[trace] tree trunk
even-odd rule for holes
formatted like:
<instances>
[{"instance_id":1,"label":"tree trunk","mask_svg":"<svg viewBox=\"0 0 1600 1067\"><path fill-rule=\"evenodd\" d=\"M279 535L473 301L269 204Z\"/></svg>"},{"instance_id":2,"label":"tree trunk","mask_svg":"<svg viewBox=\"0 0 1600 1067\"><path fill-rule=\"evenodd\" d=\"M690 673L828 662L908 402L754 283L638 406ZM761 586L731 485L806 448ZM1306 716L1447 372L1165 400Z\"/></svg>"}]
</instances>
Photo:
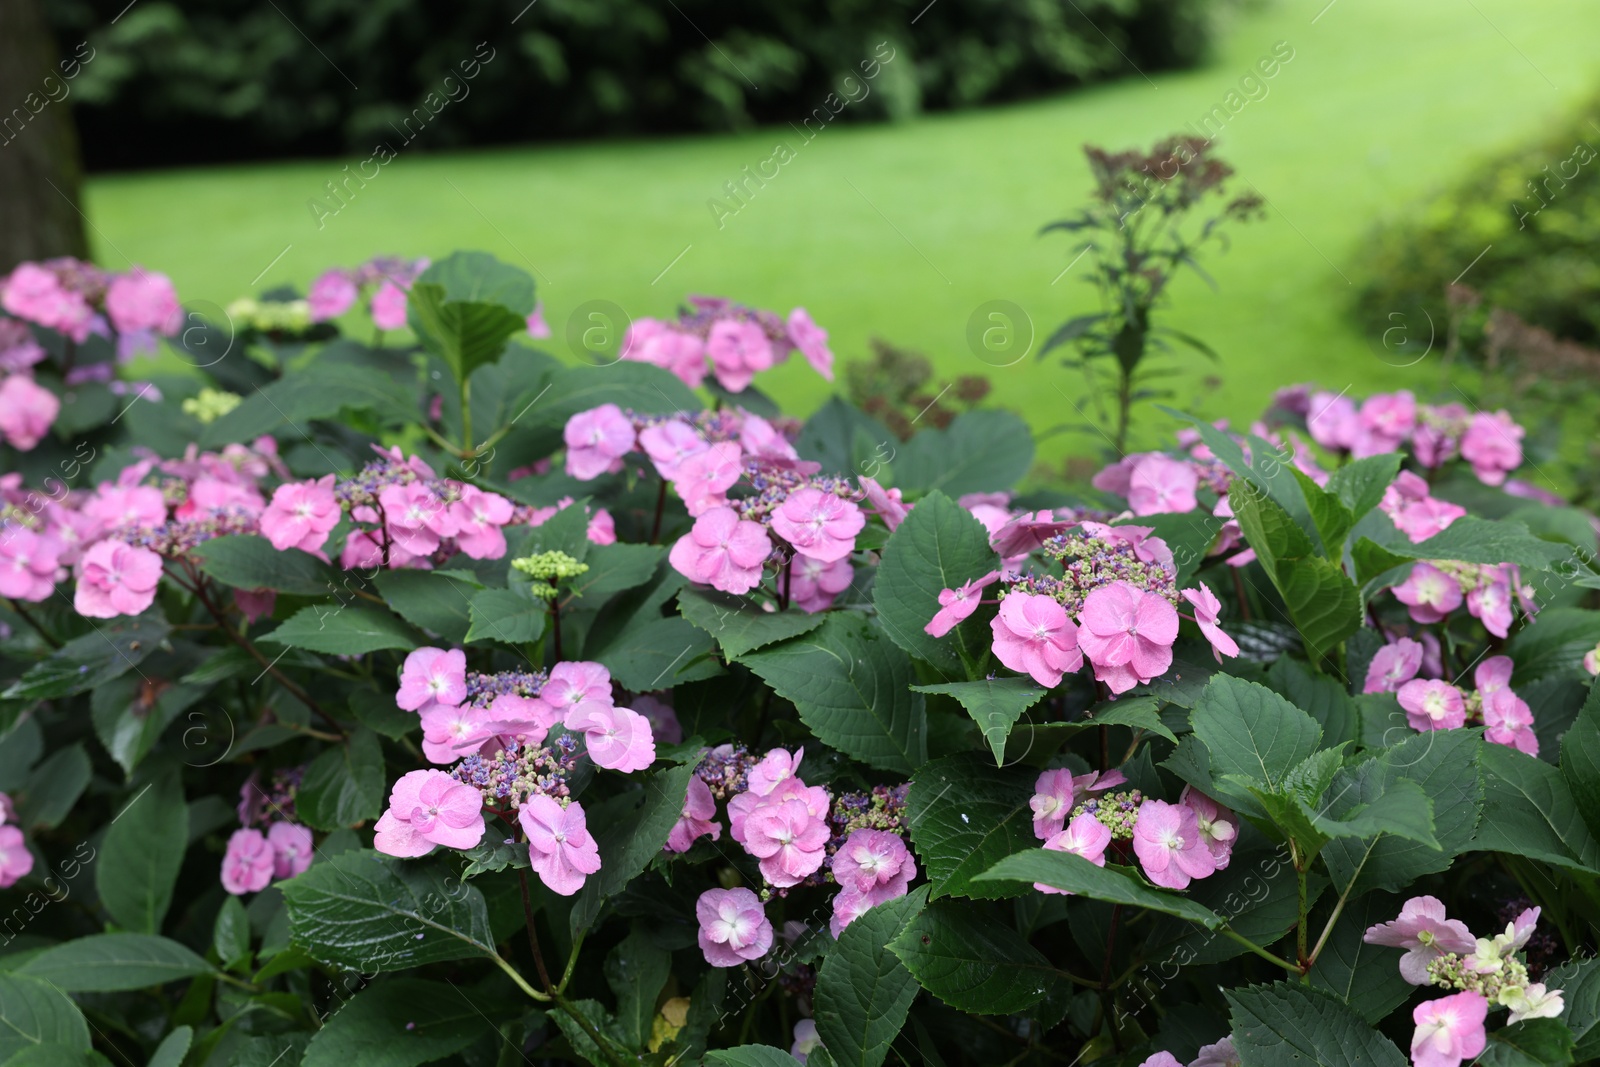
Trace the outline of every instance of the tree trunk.
<instances>
[{"instance_id":1,"label":"tree trunk","mask_svg":"<svg viewBox=\"0 0 1600 1067\"><path fill-rule=\"evenodd\" d=\"M88 257L83 215L79 211L81 165L76 134L68 102L73 81L85 57L92 59L93 51L84 45L75 56L59 63L55 43L44 21L39 0L0 0L0 273L7 272L19 262L64 255Z\"/></svg>"}]
</instances>

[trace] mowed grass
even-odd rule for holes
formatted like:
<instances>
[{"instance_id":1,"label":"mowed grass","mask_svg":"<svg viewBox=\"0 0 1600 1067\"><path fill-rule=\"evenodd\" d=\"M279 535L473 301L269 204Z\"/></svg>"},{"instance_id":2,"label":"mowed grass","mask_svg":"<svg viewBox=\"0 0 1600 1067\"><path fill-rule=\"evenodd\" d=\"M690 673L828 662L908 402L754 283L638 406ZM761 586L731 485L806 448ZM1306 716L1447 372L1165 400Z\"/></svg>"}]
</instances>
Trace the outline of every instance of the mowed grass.
<instances>
[{"instance_id":1,"label":"mowed grass","mask_svg":"<svg viewBox=\"0 0 1600 1067\"><path fill-rule=\"evenodd\" d=\"M285 282L303 287L327 265L352 265L378 252L439 257L457 249L484 249L534 272L560 352L568 320L590 301L611 301L633 316L668 316L686 293L714 293L782 311L803 304L828 329L841 359L864 357L872 336L926 352L944 375L988 373L998 403L1021 411L1039 431L1073 420L1086 395L1081 376L1030 356L1010 366L992 367L968 346L968 324L979 305L999 299L1022 307L1040 339L1067 316L1092 309L1093 293L1067 268L1069 240L1036 232L1083 201L1089 182L1081 145L1144 146L1202 119L1282 40L1295 54L1217 137L1218 150L1270 204L1267 220L1235 231L1231 250L1206 261L1218 291L1189 276L1176 287L1169 322L1208 341L1223 357L1179 382L1178 406L1196 406L1201 375L1218 373L1224 386L1200 401L1204 414L1248 421L1279 385L1307 379L1356 392L1434 383L1428 363L1401 370L1368 335L1402 323L1425 338L1427 322L1354 323L1347 310L1361 236L1501 146L1532 135L1593 91L1600 6L1578 0L1334 0L1270 4L1225 26L1216 58L1201 71L1128 76L1116 83L1027 104L885 125L831 125L808 142L788 124L741 135L428 154L426 129L320 229L308 202L366 154L338 160L97 176L86 193L98 259L112 268L135 262L170 273L185 299L218 303ZM781 142L795 155L731 217L707 206L742 169L767 159ZM757 380L788 407L803 413L822 403L831 389L797 360ZM1090 451L1104 442L1058 434L1040 450L1049 459ZM1144 442L1171 428L1169 419L1147 408L1140 416Z\"/></svg>"}]
</instances>

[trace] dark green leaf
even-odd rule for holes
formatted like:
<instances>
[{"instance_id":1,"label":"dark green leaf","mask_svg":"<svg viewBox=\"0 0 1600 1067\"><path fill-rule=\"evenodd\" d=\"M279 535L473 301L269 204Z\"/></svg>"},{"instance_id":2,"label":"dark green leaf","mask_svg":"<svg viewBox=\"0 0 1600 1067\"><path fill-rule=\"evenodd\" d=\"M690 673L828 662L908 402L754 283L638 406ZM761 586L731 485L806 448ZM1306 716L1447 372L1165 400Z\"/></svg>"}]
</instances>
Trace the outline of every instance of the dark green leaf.
<instances>
[{"instance_id":1,"label":"dark green leaf","mask_svg":"<svg viewBox=\"0 0 1600 1067\"><path fill-rule=\"evenodd\" d=\"M451 1056L483 1037L497 1034L492 1023L465 991L452 984L397 977L361 989L322 1025L305 1050L302 1067L412 1067Z\"/></svg>"},{"instance_id":2,"label":"dark green leaf","mask_svg":"<svg viewBox=\"0 0 1600 1067\"><path fill-rule=\"evenodd\" d=\"M837 945L818 970L814 995L818 1035L836 1062L844 1067L880 1067L903 1026L918 989L917 981L887 946L924 906L927 894L923 887L900 898L871 907L841 932Z\"/></svg>"},{"instance_id":3,"label":"dark green leaf","mask_svg":"<svg viewBox=\"0 0 1600 1067\"><path fill-rule=\"evenodd\" d=\"M1374 892L1361 895L1346 906L1309 974L1312 984L1334 995L1370 1024L1376 1024L1407 999L1414 989L1399 972L1400 949L1366 943L1364 933L1374 925L1389 921L1400 913L1401 899L1391 894Z\"/></svg>"},{"instance_id":4,"label":"dark green leaf","mask_svg":"<svg viewBox=\"0 0 1600 1067\"><path fill-rule=\"evenodd\" d=\"M986 758L975 753L963 753L927 763L913 775L907 799L907 820L916 852L926 870L933 896L1005 897L1017 895L1025 887L1015 882L974 882L975 878L1007 856L1036 847L1030 804L1036 772L1015 765L996 769Z\"/></svg>"},{"instance_id":5,"label":"dark green leaf","mask_svg":"<svg viewBox=\"0 0 1600 1067\"><path fill-rule=\"evenodd\" d=\"M1548 988L1563 990L1564 1009L1560 1018L1576 1038L1575 1060L1582 1063L1593 1063L1600 1054L1600 959L1590 957L1586 959L1569 961L1550 970L1543 979Z\"/></svg>"},{"instance_id":6,"label":"dark green leaf","mask_svg":"<svg viewBox=\"0 0 1600 1067\"><path fill-rule=\"evenodd\" d=\"M163 1039L151 1056L148 1067L181 1067L182 1062L190 1047L193 1039L193 1031L190 1026L185 1025L177 1027Z\"/></svg>"},{"instance_id":7,"label":"dark green leaf","mask_svg":"<svg viewBox=\"0 0 1600 1067\"><path fill-rule=\"evenodd\" d=\"M1561 772L1575 804L1592 836L1600 836L1600 680L1592 685L1578 718L1568 729L1561 742Z\"/></svg>"},{"instance_id":8,"label":"dark green leaf","mask_svg":"<svg viewBox=\"0 0 1600 1067\"><path fill-rule=\"evenodd\" d=\"M1573 1063L1574 1036L1571 1030L1559 1019L1541 1018L1519 1022L1492 1032L1482 1054L1473 1061L1475 1067L1564 1067Z\"/></svg>"},{"instance_id":9,"label":"dark green leaf","mask_svg":"<svg viewBox=\"0 0 1600 1067\"><path fill-rule=\"evenodd\" d=\"M1190 716L1195 737L1208 749L1213 779L1232 773L1262 784L1270 792L1276 792L1286 774L1318 750L1322 730L1310 716L1267 687L1218 673L1207 685ZM1250 800L1236 789L1228 795L1237 802Z\"/></svg>"},{"instance_id":10,"label":"dark green leaf","mask_svg":"<svg viewBox=\"0 0 1600 1067\"><path fill-rule=\"evenodd\" d=\"M251 931L248 916L238 896L229 895L219 910L214 926L213 946L224 967L231 968L235 963L249 961L251 946Z\"/></svg>"},{"instance_id":11,"label":"dark green leaf","mask_svg":"<svg viewBox=\"0 0 1600 1067\"><path fill-rule=\"evenodd\" d=\"M377 575L375 583L391 608L406 620L454 644L459 644L464 640L470 627L469 607L479 588L477 584L437 572L414 570L388 570Z\"/></svg>"},{"instance_id":12,"label":"dark green leaf","mask_svg":"<svg viewBox=\"0 0 1600 1067\"><path fill-rule=\"evenodd\" d=\"M458 880L443 863L391 858L366 849L352 849L315 863L308 871L281 885L294 945L323 963L357 970L394 971L447 960L495 955L485 900L479 890Z\"/></svg>"},{"instance_id":13,"label":"dark green leaf","mask_svg":"<svg viewBox=\"0 0 1600 1067\"><path fill-rule=\"evenodd\" d=\"M997 766L1003 764L1007 738L1015 724L1025 711L1045 695L1046 691L1025 677L1012 676L974 681L912 687L915 692L947 695L956 699L973 719L994 754ZM1166 732L1156 717L1158 732Z\"/></svg>"},{"instance_id":14,"label":"dark green leaf","mask_svg":"<svg viewBox=\"0 0 1600 1067\"><path fill-rule=\"evenodd\" d=\"M1534 536L1521 521L1491 520L1468 515L1455 520L1449 527L1425 541L1414 544L1403 538L1383 546L1393 553L1414 559L1433 560L1451 560L1487 564L1510 563L1530 569L1543 568L1570 555L1570 548Z\"/></svg>"},{"instance_id":15,"label":"dark green leaf","mask_svg":"<svg viewBox=\"0 0 1600 1067\"><path fill-rule=\"evenodd\" d=\"M988 532L978 520L943 493L935 492L919 502L890 538L883 551L873 590L874 602L885 631L898 646L949 675L953 671L966 678L964 660L975 664L987 656L991 633L977 612L940 639L927 634L924 629L940 608L938 597L942 589L954 589L999 567L999 558L990 546Z\"/></svg>"},{"instance_id":16,"label":"dark green leaf","mask_svg":"<svg viewBox=\"0 0 1600 1067\"><path fill-rule=\"evenodd\" d=\"M357 655L387 649L411 650L426 644L426 639L404 622L380 608L362 606L314 605L302 609L270 633L264 635L257 640L334 655Z\"/></svg>"},{"instance_id":17,"label":"dark green leaf","mask_svg":"<svg viewBox=\"0 0 1600 1067\"><path fill-rule=\"evenodd\" d=\"M589 572L577 579L572 586L579 598L575 603L575 610L599 610L613 595L642 585L651 579L666 552L665 548L655 545L616 543L608 545L597 545L590 550L586 561L590 568Z\"/></svg>"},{"instance_id":18,"label":"dark green leaf","mask_svg":"<svg viewBox=\"0 0 1600 1067\"><path fill-rule=\"evenodd\" d=\"M45 981L36 978L0 973L0 1063L32 1047L54 1045L86 1053L91 1046L87 1023L79 1009L64 992Z\"/></svg>"},{"instance_id":19,"label":"dark green leaf","mask_svg":"<svg viewBox=\"0 0 1600 1067\"><path fill-rule=\"evenodd\" d=\"M1580 872L1600 873L1600 845L1589 830L1561 771L1545 762L1502 745L1484 744L1479 757L1484 779L1484 808L1493 815L1480 823L1473 848L1524 856Z\"/></svg>"},{"instance_id":20,"label":"dark green leaf","mask_svg":"<svg viewBox=\"0 0 1600 1067\"><path fill-rule=\"evenodd\" d=\"M493 639L510 644L519 644L538 640L544 632L549 612L548 604L513 590L488 589L474 594L470 607L471 625L464 638L465 644Z\"/></svg>"},{"instance_id":21,"label":"dark green leaf","mask_svg":"<svg viewBox=\"0 0 1600 1067\"><path fill-rule=\"evenodd\" d=\"M741 660L783 697L795 704L802 721L820 740L848 756L885 771L909 775L925 762L927 750L926 719L922 696L909 690L913 677L909 658L875 630L863 616L852 612L830 612L819 629L746 655Z\"/></svg>"},{"instance_id":22,"label":"dark green leaf","mask_svg":"<svg viewBox=\"0 0 1600 1067\"><path fill-rule=\"evenodd\" d=\"M1285 656L1277 659L1267 672L1267 684L1299 708L1307 712L1322 727L1322 744L1331 746L1356 739L1358 718L1355 702L1340 682L1331 676L1316 672L1302 661Z\"/></svg>"},{"instance_id":23,"label":"dark green leaf","mask_svg":"<svg viewBox=\"0 0 1600 1067\"><path fill-rule=\"evenodd\" d=\"M386 426L419 421L420 406L415 388L401 380L356 366L324 361L312 364L265 385L246 397L238 407L205 427L199 440L202 447L219 448L231 442L247 441L288 427L299 435L308 421L336 419L345 409L373 412Z\"/></svg>"},{"instance_id":24,"label":"dark green leaf","mask_svg":"<svg viewBox=\"0 0 1600 1067\"><path fill-rule=\"evenodd\" d=\"M658 945L637 925L607 956L604 966L606 980L617 1000L618 1007L616 1021L626 1045L635 1049L643 1049L651 1035L657 998L671 973L671 954Z\"/></svg>"},{"instance_id":25,"label":"dark green leaf","mask_svg":"<svg viewBox=\"0 0 1600 1067\"><path fill-rule=\"evenodd\" d=\"M408 292L408 321L424 348L444 362L459 383L464 382L480 367L498 361L510 338L526 328L525 318L498 303L450 299L446 287L418 280Z\"/></svg>"},{"instance_id":26,"label":"dark green leaf","mask_svg":"<svg viewBox=\"0 0 1600 1067\"><path fill-rule=\"evenodd\" d=\"M685 764L645 776L639 789L616 796L588 814L588 821L604 860L600 872L589 877L571 909L570 922L574 934L591 927L607 899L621 892L662 850L672 828L681 815L694 765Z\"/></svg>"},{"instance_id":27,"label":"dark green leaf","mask_svg":"<svg viewBox=\"0 0 1600 1067\"><path fill-rule=\"evenodd\" d=\"M1335 562L1316 554L1310 540L1291 515L1248 481L1235 481L1229 496L1247 542L1254 548L1265 571L1281 595L1311 659L1316 660L1332 650L1361 625L1360 593Z\"/></svg>"},{"instance_id":28,"label":"dark green leaf","mask_svg":"<svg viewBox=\"0 0 1600 1067\"><path fill-rule=\"evenodd\" d=\"M1022 1011L1054 992L1062 980L1058 971L1014 930L967 905L949 901L932 903L907 925L888 946L924 989L955 1009L977 1014L1006 1015Z\"/></svg>"},{"instance_id":29,"label":"dark green leaf","mask_svg":"<svg viewBox=\"0 0 1600 1067\"><path fill-rule=\"evenodd\" d=\"M459 251L432 264L418 277L417 281L441 286L448 300L457 301L496 303L525 318L535 310L535 287L533 278L524 271L501 261L491 254L479 251Z\"/></svg>"},{"instance_id":30,"label":"dark green leaf","mask_svg":"<svg viewBox=\"0 0 1600 1067\"><path fill-rule=\"evenodd\" d=\"M796 1060L788 1051L762 1045L744 1045L734 1048L708 1052L705 1057L705 1063L710 1067L795 1067Z\"/></svg>"},{"instance_id":31,"label":"dark green leaf","mask_svg":"<svg viewBox=\"0 0 1600 1067\"><path fill-rule=\"evenodd\" d=\"M895 482L904 490L940 491L953 497L972 492L994 492L1010 489L1029 471L1035 451L1032 435L1023 419L1008 411L978 410L961 413L943 430L924 429L902 445L894 461Z\"/></svg>"},{"instance_id":32,"label":"dark green leaf","mask_svg":"<svg viewBox=\"0 0 1600 1067\"><path fill-rule=\"evenodd\" d=\"M17 799L19 824L31 829L50 829L56 827L68 814L90 782L92 770L90 760L82 743L75 743L56 752L32 769Z\"/></svg>"},{"instance_id":33,"label":"dark green leaf","mask_svg":"<svg viewBox=\"0 0 1600 1067\"><path fill-rule=\"evenodd\" d=\"M1212 928L1222 925L1223 919L1211 910L1182 896L1147 887L1130 868L1101 867L1073 853L1036 848L1006 858L975 878L979 882L997 879L1037 882L1083 896L1172 915Z\"/></svg>"},{"instance_id":34,"label":"dark green leaf","mask_svg":"<svg viewBox=\"0 0 1600 1067\"><path fill-rule=\"evenodd\" d=\"M202 571L217 581L237 589L248 590L268 589L295 595L324 596L338 592L342 580L332 567L309 553L294 548L278 551L266 538L252 535L236 535L216 538L202 543L190 551L189 557L198 563Z\"/></svg>"},{"instance_id":35,"label":"dark green leaf","mask_svg":"<svg viewBox=\"0 0 1600 1067\"><path fill-rule=\"evenodd\" d=\"M1407 1067L1407 1058L1389 1041L1333 996L1312 987L1283 982L1223 991L1231 1009L1232 1033L1243 1067L1285 1067L1314 1064L1320 1067Z\"/></svg>"},{"instance_id":36,"label":"dark green leaf","mask_svg":"<svg viewBox=\"0 0 1600 1067\"><path fill-rule=\"evenodd\" d=\"M1298 469L1290 469L1300 487L1316 533L1321 543L1323 556L1336 561L1342 558L1344 541L1355 521L1350 509L1333 493L1323 489Z\"/></svg>"},{"instance_id":37,"label":"dark green leaf","mask_svg":"<svg viewBox=\"0 0 1600 1067\"><path fill-rule=\"evenodd\" d=\"M48 982L65 992L112 992L143 989L208 973L212 970L211 965L182 944L160 936L130 933L112 933L87 936L60 944L32 958L14 972Z\"/></svg>"},{"instance_id":38,"label":"dark green leaf","mask_svg":"<svg viewBox=\"0 0 1600 1067\"><path fill-rule=\"evenodd\" d=\"M1483 802L1483 787L1478 775L1478 750L1483 746L1473 731L1453 730L1414 735L1383 753L1371 767L1349 777L1350 790L1330 790L1321 814L1336 820L1361 805L1373 802L1399 780L1413 781L1432 801L1439 848L1387 834L1370 840L1339 839L1331 841L1322 852L1338 889L1342 890L1356 880L1355 893L1371 888L1402 890L1419 876L1447 869L1453 857L1474 846L1472 840Z\"/></svg>"},{"instance_id":39,"label":"dark green leaf","mask_svg":"<svg viewBox=\"0 0 1600 1067\"><path fill-rule=\"evenodd\" d=\"M46 659L32 666L0 696L6 700L27 701L58 698L88 691L104 684L136 667L167 639L170 629L166 619L157 613L134 618L122 618L109 623L91 623L94 632L72 639Z\"/></svg>"},{"instance_id":40,"label":"dark green leaf","mask_svg":"<svg viewBox=\"0 0 1600 1067\"><path fill-rule=\"evenodd\" d=\"M713 650L711 637L682 617L648 618L630 625L600 650L586 653L606 666L621 686L636 692L645 692L669 688L677 683L708 676L698 672L698 661Z\"/></svg>"},{"instance_id":41,"label":"dark green leaf","mask_svg":"<svg viewBox=\"0 0 1600 1067\"><path fill-rule=\"evenodd\" d=\"M387 792L385 769L380 743L373 732L364 729L353 732L345 742L325 749L308 766L296 795L296 810L301 822L317 830L329 830L353 826L377 818L382 813Z\"/></svg>"},{"instance_id":42,"label":"dark green leaf","mask_svg":"<svg viewBox=\"0 0 1600 1067\"><path fill-rule=\"evenodd\" d=\"M158 933L171 902L174 888L188 841L188 812L177 771L168 771L140 789L119 808L109 824L95 869L96 885L102 904L115 922L127 930L148 934Z\"/></svg>"},{"instance_id":43,"label":"dark green leaf","mask_svg":"<svg viewBox=\"0 0 1600 1067\"><path fill-rule=\"evenodd\" d=\"M814 630L824 622L826 617L823 613L808 613L794 608L784 611L765 611L753 597L738 596L700 588L684 588L678 595L678 604L684 618L713 636L727 658L736 659L754 650Z\"/></svg>"},{"instance_id":44,"label":"dark green leaf","mask_svg":"<svg viewBox=\"0 0 1600 1067\"><path fill-rule=\"evenodd\" d=\"M1402 457L1395 452L1350 461L1336 469L1329 478L1325 488L1336 497L1352 515L1352 521L1358 520L1379 505L1386 489L1394 480L1398 473Z\"/></svg>"}]
</instances>

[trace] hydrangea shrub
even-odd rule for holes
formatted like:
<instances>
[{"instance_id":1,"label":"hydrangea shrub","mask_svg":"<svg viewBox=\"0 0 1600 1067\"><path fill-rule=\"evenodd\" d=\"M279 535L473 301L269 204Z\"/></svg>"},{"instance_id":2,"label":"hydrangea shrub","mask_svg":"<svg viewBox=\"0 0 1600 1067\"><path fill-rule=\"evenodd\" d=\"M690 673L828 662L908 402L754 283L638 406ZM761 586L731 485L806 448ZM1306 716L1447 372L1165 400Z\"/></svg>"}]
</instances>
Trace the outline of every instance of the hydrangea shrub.
<instances>
[{"instance_id":1,"label":"hydrangea shrub","mask_svg":"<svg viewBox=\"0 0 1600 1067\"><path fill-rule=\"evenodd\" d=\"M1028 429L1009 413L978 408L904 441L838 399L801 422L758 389L759 374L794 354L831 378L827 333L808 316L695 297L675 318L634 321L613 361L574 367L534 347L547 333L529 276L478 252L429 263L383 259L233 305L224 322L185 311L163 276L60 261L22 266L0 283L0 428L10 449L0 495L5 688L0 693L0 1063L712 1064L720 1066L1097 1062L1115 1066L1573 1064L1600 1058L1600 720L1596 521L1539 486L1512 415L1393 393L1361 399L1290 385L1246 431L1174 416L1172 448L1118 458L1079 494L1019 490L1034 456ZM136 357L162 337L193 373L139 381Z\"/></svg>"}]
</instances>

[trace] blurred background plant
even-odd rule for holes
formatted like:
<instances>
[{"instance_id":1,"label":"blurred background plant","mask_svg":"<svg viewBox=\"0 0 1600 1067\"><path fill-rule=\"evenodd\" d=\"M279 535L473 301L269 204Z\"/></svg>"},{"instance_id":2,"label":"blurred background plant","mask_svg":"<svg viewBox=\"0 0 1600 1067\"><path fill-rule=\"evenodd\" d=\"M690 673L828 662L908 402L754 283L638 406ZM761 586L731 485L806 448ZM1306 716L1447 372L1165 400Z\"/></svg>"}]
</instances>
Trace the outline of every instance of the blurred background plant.
<instances>
[{"instance_id":1,"label":"blurred background plant","mask_svg":"<svg viewBox=\"0 0 1600 1067\"><path fill-rule=\"evenodd\" d=\"M1224 223L1248 221L1264 215L1261 198L1252 194L1227 198L1225 185L1235 171L1211 151L1211 141L1178 135L1158 142L1148 153L1137 150L1110 152L1091 144L1084 148L1095 183L1092 202L1074 216L1046 225L1041 232L1064 231L1079 239L1071 246L1072 260L1090 258L1080 279L1096 289L1102 310L1069 319L1048 338L1038 353L1041 360L1057 347L1070 346L1078 356L1061 359L1061 365L1083 371L1099 424L1110 427L1111 460L1126 453L1134 403L1172 398L1172 390L1150 384L1175 373L1172 369L1145 365L1148 357L1173 355L1175 342L1214 361L1218 354L1196 336L1155 321L1155 313L1167 306L1167 288L1180 267L1188 267L1214 286L1196 257L1208 242L1225 242ZM1215 214L1195 222L1201 204L1218 201Z\"/></svg>"}]
</instances>

